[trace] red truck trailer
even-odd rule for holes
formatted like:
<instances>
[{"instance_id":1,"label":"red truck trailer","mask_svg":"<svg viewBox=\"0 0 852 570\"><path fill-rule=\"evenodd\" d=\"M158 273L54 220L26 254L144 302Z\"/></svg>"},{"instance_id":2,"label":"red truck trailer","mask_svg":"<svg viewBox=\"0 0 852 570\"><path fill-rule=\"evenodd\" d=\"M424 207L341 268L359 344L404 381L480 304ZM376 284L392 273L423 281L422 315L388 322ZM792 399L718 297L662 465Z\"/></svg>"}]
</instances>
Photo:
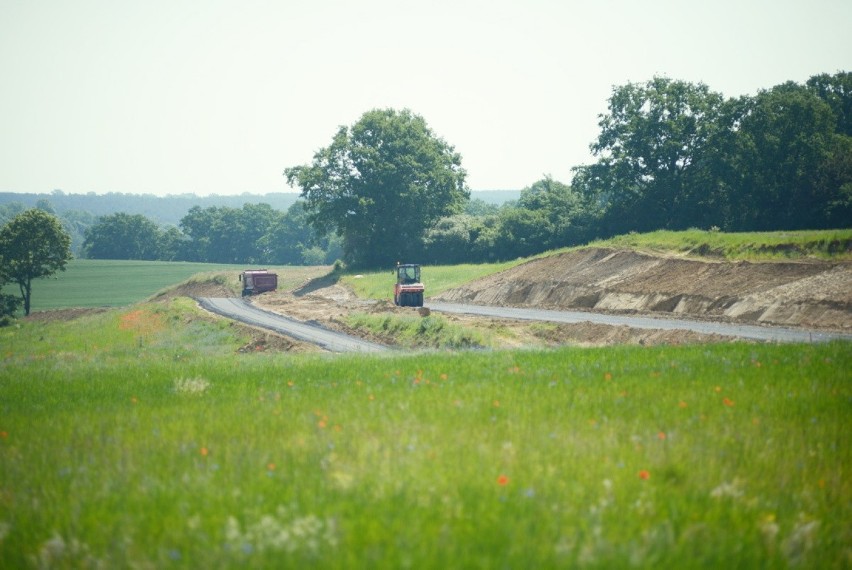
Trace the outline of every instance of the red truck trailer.
<instances>
[{"instance_id":1,"label":"red truck trailer","mask_svg":"<svg viewBox=\"0 0 852 570\"><path fill-rule=\"evenodd\" d=\"M253 269L244 271L238 276L242 284L242 295L244 296L256 294L269 291L273 291L277 289L277 274L264 269Z\"/></svg>"}]
</instances>

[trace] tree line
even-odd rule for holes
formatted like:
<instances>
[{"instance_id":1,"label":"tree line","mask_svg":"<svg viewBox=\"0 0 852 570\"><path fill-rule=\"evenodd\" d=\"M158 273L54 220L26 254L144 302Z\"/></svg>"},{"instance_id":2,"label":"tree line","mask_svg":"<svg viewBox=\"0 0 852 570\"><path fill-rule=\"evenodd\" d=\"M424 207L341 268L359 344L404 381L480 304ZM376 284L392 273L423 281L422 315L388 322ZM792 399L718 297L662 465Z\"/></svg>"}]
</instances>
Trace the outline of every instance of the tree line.
<instances>
[{"instance_id":1,"label":"tree line","mask_svg":"<svg viewBox=\"0 0 852 570\"><path fill-rule=\"evenodd\" d=\"M852 72L816 75L803 84L788 82L750 96L727 99L707 86L662 77L615 87L608 101L608 111L599 117L600 134L590 147L597 162L574 168L570 185L546 176L523 190L517 203L493 212L471 215L460 154L450 145L432 133L420 116L390 109L369 111L352 127L340 127L329 146L316 152L311 163L285 169L287 182L301 189L310 225L321 232L333 231L342 238L343 258L354 266L374 267L402 259L420 259L433 263L473 262L513 258L633 231L699 228L738 231L816 229L847 227L852 219Z\"/></svg>"},{"instance_id":2,"label":"tree line","mask_svg":"<svg viewBox=\"0 0 852 570\"><path fill-rule=\"evenodd\" d=\"M852 73L815 75L804 84L788 82L750 96L726 99L706 86L662 77L614 87L605 113L599 116L600 133L590 146L596 163L575 167L570 184L545 176L522 190L519 199L499 206L471 198L460 153L430 130L424 119L409 110L373 109L351 126L341 126L328 146L316 152L311 163L284 169L288 184L300 190L299 200L283 211L265 203L191 208L175 226L162 226L141 214L118 213L101 216L84 230L80 245L83 255L92 258L171 260L257 264L322 264L341 259L353 267L383 267L400 260L435 264L506 260L632 231L698 228L732 231L785 230L848 227L852 216Z\"/></svg>"}]
</instances>

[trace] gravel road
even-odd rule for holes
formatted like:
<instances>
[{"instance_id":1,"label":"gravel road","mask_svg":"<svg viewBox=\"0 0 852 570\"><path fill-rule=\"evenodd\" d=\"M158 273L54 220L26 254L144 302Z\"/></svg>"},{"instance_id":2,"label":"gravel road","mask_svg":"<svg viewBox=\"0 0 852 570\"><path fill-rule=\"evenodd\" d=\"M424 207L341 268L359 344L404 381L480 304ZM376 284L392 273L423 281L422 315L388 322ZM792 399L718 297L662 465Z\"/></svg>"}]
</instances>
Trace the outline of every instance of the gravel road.
<instances>
[{"instance_id":1,"label":"gravel road","mask_svg":"<svg viewBox=\"0 0 852 570\"><path fill-rule=\"evenodd\" d=\"M332 352L381 352L390 350L388 347L370 342L338 332L327 329L317 324L301 322L284 316L259 309L241 298L218 298L202 297L197 299L201 306L207 310L243 323L267 329L307 342L312 343Z\"/></svg>"},{"instance_id":2,"label":"gravel road","mask_svg":"<svg viewBox=\"0 0 852 570\"><path fill-rule=\"evenodd\" d=\"M587 322L617 326L625 325L634 328L672 330L687 330L708 334L714 334L765 341L788 342L824 342L837 339L852 340L852 335L836 333L816 332L799 329L722 323L691 320L618 315L577 311L550 310L472 305L429 301L428 308L432 311L512 319L544 321L563 323L576 323Z\"/></svg>"}]
</instances>

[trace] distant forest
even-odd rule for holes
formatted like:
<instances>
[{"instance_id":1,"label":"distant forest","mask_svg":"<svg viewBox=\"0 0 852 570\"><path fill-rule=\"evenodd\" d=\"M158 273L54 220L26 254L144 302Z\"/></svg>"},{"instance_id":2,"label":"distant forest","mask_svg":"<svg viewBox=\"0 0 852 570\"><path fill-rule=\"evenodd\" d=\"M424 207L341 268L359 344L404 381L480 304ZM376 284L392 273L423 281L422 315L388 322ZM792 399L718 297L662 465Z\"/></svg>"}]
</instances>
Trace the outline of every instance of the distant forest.
<instances>
[{"instance_id":1,"label":"distant forest","mask_svg":"<svg viewBox=\"0 0 852 570\"><path fill-rule=\"evenodd\" d=\"M89 252L82 250L87 231L105 218L109 221L110 217L144 219L156 226L160 233L173 235L191 209L224 211L241 210L246 206L265 204L282 214L288 211L299 200L298 192L255 194L197 196L193 193L161 196L112 192L105 194L88 193L84 194L71 194L58 189L48 193L22 193L0 192L0 227L25 209L38 208L55 214L72 237L72 251L77 258L89 257ZM483 190L471 192L471 202L484 208L494 208L516 202L521 195L521 190ZM314 254L310 260L314 261L320 256L323 263L327 256L318 254L315 244L308 245L310 231L307 227L301 226L294 232L299 234L302 240L292 245L296 251L309 250ZM133 248L117 253L118 258L132 258ZM298 217L300 206L293 212ZM293 258L292 262L298 264L301 260Z\"/></svg>"}]
</instances>

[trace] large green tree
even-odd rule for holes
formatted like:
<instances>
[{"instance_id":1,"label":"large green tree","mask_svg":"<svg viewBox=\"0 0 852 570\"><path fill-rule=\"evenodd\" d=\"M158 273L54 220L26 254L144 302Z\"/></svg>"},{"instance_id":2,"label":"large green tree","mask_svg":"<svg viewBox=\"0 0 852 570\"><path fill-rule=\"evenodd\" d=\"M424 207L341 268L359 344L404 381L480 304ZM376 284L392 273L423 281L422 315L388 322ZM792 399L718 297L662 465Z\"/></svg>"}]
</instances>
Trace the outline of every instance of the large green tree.
<instances>
[{"instance_id":1,"label":"large green tree","mask_svg":"<svg viewBox=\"0 0 852 570\"><path fill-rule=\"evenodd\" d=\"M66 264L72 257L70 249L70 237L57 218L53 215L38 209L30 209L19 214L0 229L0 272L6 281L15 283L19 286L26 316L31 312L32 280L53 275L58 271L64 271Z\"/></svg>"},{"instance_id":2,"label":"large green tree","mask_svg":"<svg viewBox=\"0 0 852 570\"><path fill-rule=\"evenodd\" d=\"M332 230L342 237L345 260L353 266L376 267L400 261L414 261L423 253L424 234L439 218L460 212L469 195L465 182L466 173L461 166L461 157L453 147L434 134L423 118L408 110L385 109L368 111L351 127L341 126L329 146L316 151L312 164L286 168L285 175L289 184L301 188L301 196L305 199L309 222L322 236Z\"/></svg>"},{"instance_id":3,"label":"large green tree","mask_svg":"<svg viewBox=\"0 0 852 570\"><path fill-rule=\"evenodd\" d=\"M101 217L95 224L86 230L83 248L88 258L93 259L154 260L161 258L160 244L162 236L159 227L151 220L140 214L119 213Z\"/></svg>"},{"instance_id":4,"label":"large green tree","mask_svg":"<svg viewBox=\"0 0 852 570\"><path fill-rule=\"evenodd\" d=\"M710 90L706 85L656 77L643 84L632 83L615 88L609 100L609 112L600 116L600 135L590 148L598 159L596 164L578 168L572 185L604 209L605 224L609 233L632 230L643 231L661 228L682 229L690 226L701 212L706 184L700 183L706 174L702 160L703 152L714 130L718 125L717 118L724 100L721 95Z\"/></svg>"},{"instance_id":5,"label":"large green tree","mask_svg":"<svg viewBox=\"0 0 852 570\"><path fill-rule=\"evenodd\" d=\"M732 134L724 145L718 145L717 151L726 167L719 176L726 190L725 201L729 203L729 217L725 229L740 230L762 230L822 228L838 217L835 210L841 187L848 182L848 173L849 145L843 142L849 138L836 133L836 116L829 104L804 86L789 82L732 103L737 110L728 129Z\"/></svg>"}]
</instances>

